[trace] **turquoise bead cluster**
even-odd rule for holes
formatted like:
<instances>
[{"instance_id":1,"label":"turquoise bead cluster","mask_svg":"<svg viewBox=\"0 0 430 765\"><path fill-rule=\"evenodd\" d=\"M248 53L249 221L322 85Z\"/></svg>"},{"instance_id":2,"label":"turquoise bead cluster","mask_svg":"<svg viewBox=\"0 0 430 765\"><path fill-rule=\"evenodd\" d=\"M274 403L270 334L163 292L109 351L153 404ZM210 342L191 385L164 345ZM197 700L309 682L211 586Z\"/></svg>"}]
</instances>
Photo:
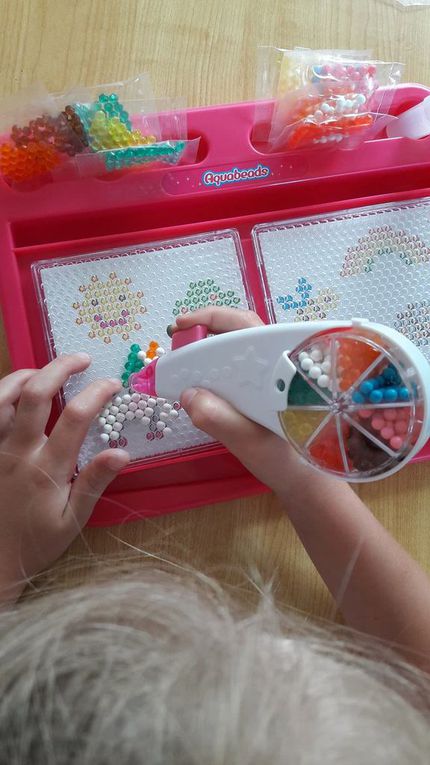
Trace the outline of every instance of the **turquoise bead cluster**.
<instances>
[{"instance_id":1,"label":"turquoise bead cluster","mask_svg":"<svg viewBox=\"0 0 430 765\"><path fill-rule=\"evenodd\" d=\"M161 160L174 163L185 147L185 141L180 141L176 142L164 142L148 145L136 147L129 147L122 149L117 149L105 152L105 163L107 170L111 171L126 168L136 164L141 164Z\"/></svg>"},{"instance_id":2,"label":"turquoise bead cluster","mask_svg":"<svg viewBox=\"0 0 430 765\"><path fill-rule=\"evenodd\" d=\"M132 131L132 125L128 113L119 101L118 96L114 93L109 95L105 94L100 94L95 105L95 111L104 111L109 118L118 117L121 122L126 126L128 130Z\"/></svg>"},{"instance_id":3,"label":"turquoise bead cluster","mask_svg":"<svg viewBox=\"0 0 430 765\"><path fill-rule=\"evenodd\" d=\"M380 374L374 377L370 377L362 381L358 390L353 393L352 397L352 401L357 404L362 404L369 403L374 404L402 402L407 402L410 397L408 388L402 384L401 378L397 370L393 364L389 364Z\"/></svg>"}]
</instances>

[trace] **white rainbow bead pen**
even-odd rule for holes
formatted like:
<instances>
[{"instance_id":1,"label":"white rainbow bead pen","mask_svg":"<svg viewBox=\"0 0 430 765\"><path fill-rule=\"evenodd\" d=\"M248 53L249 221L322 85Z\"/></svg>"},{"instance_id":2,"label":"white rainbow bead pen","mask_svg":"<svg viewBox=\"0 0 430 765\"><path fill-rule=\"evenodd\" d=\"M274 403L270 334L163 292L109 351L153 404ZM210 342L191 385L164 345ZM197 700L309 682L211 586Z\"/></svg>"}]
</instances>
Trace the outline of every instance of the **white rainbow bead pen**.
<instances>
[{"instance_id":1,"label":"white rainbow bead pen","mask_svg":"<svg viewBox=\"0 0 430 765\"><path fill-rule=\"evenodd\" d=\"M430 418L427 392L430 388L430 365L416 346L393 328L360 319L347 321L322 321L272 325L235 331L207 337L207 328L201 325L174 333L171 351L130 377L130 384L137 393L177 400L190 386L206 388L227 400L244 415L289 441L305 460L317 468L350 481L371 481L393 474L407 464L423 447L430 433Z\"/></svg>"}]
</instances>

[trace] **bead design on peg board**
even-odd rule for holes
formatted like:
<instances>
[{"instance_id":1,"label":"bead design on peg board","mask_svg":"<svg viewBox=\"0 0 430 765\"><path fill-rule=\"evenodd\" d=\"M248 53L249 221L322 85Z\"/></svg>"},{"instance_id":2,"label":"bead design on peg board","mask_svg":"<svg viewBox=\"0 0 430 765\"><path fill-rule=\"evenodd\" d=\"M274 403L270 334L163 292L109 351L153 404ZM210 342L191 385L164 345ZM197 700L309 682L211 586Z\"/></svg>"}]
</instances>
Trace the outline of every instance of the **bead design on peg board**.
<instances>
[{"instance_id":1,"label":"bead design on peg board","mask_svg":"<svg viewBox=\"0 0 430 765\"><path fill-rule=\"evenodd\" d=\"M202 233L198 235L148 243L78 255L69 255L45 259L32 266L33 277L45 329L46 343L50 357L85 350L91 357L91 365L81 374L72 376L63 387L63 395L65 404L94 380L109 377L120 378L123 385L118 395L127 394L129 371L138 371L143 361L136 355L142 350L156 353L159 347L171 348L165 328L173 322L172 310L178 297L185 296L192 283L205 282L209 278L225 293L231 289L240 303L233 303L245 309L251 307L239 235L234 229ZM145 313L137 313L128 333L130 338L126 341L119 332L106 333L111 341L107 342L103 337L90 337L88 333L95 330L87 323L76 324L79 313L73 303L82 303L86 293L78 289L96 284L95 277L110 290L113 272L135 297L139 289L145 294L136 300L136 307L143 306ZM142 426L128 426L120 431L120 437L127 440L127 450L132 461L158 460L165 456L207 446L213 439L195 427L182 408L179 417L172 416L171 431L148 440ZM95 418L78 456L78 468L82 468L106 446L100 438L100 426ZM154 344L151 349L147 343L149 337ZM132 360L132 370L124 368Z\"/></svg>"},{"instance_id":2,"label":"bead design on peg board","mask_svg":"<svg viewBox=\"0 0 430 765\"><path fill-rule=\"evenodd\" d=\"M377 259L392 255L397 256L408 266L424 263L430 261L430 248L425 245L416 234L409 235L405 230L396 230L388 225L370 228L366 236L359 238L356 245L348 248L341 270L341 276L346 277L353 276L363 273L370 273L373 269Z\"/></svg>"},{"instance_id":3,"label":"bead design on peg board","mask_svg":"<svg viewBox=\"0 0 430 765\"><path fill-rule=\"evenodd\" d=\"M299 286L299 279L306 278L305 293L313 286L308 301L315 300L318 291L330 290L337 296L331 303L325 302L320 317L330 319L363 318L398 329L420 347L424 355L430 362L430 344L426 333L430 328L426 313L430 292L430 197L359 207L329 213L258 225L253 230L252 237L258 260L267 307L273 322L306 320L311 306L294 308L292 302L301 303L293 286L286 292L286 284Z\"/></svg>"},{"instance_id":4,"label":"bead design on peg board","mask_svg":"<svg viewBox=\"0 0 430 765\"><path fill-rule=\"evenodd\" d=\"M430 300L424 299L424 300L408 303L404 309L396 313L396 318L394 322L394 328L407 337L419 347L430 345Z\"/></svg>"},{"instance_id":5,"label":"bead design on peg board","mask_svg":"<svg viewBox=\"0 0 430 765\"><path fill-rule=\"evenodd\" d=\"M164 355L165 351L157 342L152 340L145 351L137 344L132 344L122 373L123 391L113 396L111 403L100 412L97 419L100 430L100 440L111 448L127 446L128 441L124 433L131 425L138 426L143 429L147 441L160 440L172 434L171 426L179 415L180 402L170 402L163 398L153 397L135 392L128 386L128 380L131 375L150 363L156 358Z\"/></svg>"},{"instance_id":6,"label":"bead design on peg board","mask_svg":"<svg viewBox=\"0 0 430 765\"><path fill-rule=\"evenodd\" d=\"M92 275L89 283L80 286L79 290L84 296L81 302L73 302L73 309L79 313L75 323L79 325L86 324L91 326L87 336L91 339L99 338L106 343L111 343L112 335L117 334L124 340L129 340L130 332L140 330L142 325L137 320L138 315L146 313L146 307L142 303L143 291L139 290L134 293L129 286L132 282L131 278L120 279L115 272L111 272L107 280L102 282L97 275Z\"/></svg>"},{"instance_id":7,"label":"bead design on peg board","mask_svg":"<svg viewBox=\"0 0 430 765\"><path fill-rule=\"evenodd\" d=\"M314 289L306 277L299 277L295 289L296 296L290 294L277 296L276 301L284 311L296 310L296 314L293 320L294 322L326 319L330 310L334 310L337 306L339 302L339 296L331 288L319 289L314 298L310 296Z\"/></svg>"},{"instance_id":8,"label":"bead design on peg board","mask_svg":"<svg viewBox=\"0 0 430 765\"><path fill-rule=\"evenodd\" d=\"M212 277L207 279L190 282L184 298L176 300L172 313L175 317L181 314L182 315L194 310L210 306L229 306L236 307L242 302L239 296L231 289L222 290Z\"/></svg>"}]
</instances>

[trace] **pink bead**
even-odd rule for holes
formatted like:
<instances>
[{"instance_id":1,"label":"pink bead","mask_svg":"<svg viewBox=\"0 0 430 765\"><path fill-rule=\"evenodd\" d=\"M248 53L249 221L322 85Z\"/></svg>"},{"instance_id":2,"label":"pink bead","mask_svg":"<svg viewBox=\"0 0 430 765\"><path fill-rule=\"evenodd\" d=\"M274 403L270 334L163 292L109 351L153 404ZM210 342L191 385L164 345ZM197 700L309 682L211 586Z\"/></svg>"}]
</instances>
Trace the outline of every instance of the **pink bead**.
<instances>
[{"instance_id":1,"label":"pink bead","mask_svg":"<svg viewBox=\"0 0 430 765\"><path fill-rule=\"evenodd\" d=\"M402 434L406 433L408 429L408 425L407 421L400 419L401 420L397 420L394 424L394 429L397 434Z\"/></svg>"},{"instance_id":2,"label":"pink bead","mask_svg":"<svg viewBox=\"0 0 430 765\"><path fill-rule=\"evenodd\" d=\"M385 422L383 418L379 416L374 416L371 421L371 426L376 430L380 430L385 427Z\"/></svg>"},{"instance_id":3,"label":"pink bead","mask_svg":"<svg viewBox=\"0 0 430 765\"><path fill-rule=\"evenodd\" d=\"M373 416L373 410L369 409L362 409L358 411L359 417L363 419L367 419Z\"/></svg>"},{"instance_id":4,"label":"pink bead","mask_svg":"<svg viewBox=\"0 0 430 765\"><path fill-rule=\"evenodd\" d=\"M389 426L385 426L381 431L381 435L383 439L388 441L389 440L393 437L394 437L394 429Z\"/></svg>"},{"instance_id":5,"label":"pink bead","mask_svg":"<svg viewBox=\"0 0 430 765\"><path fill-rule=\"evenodd\" d=\"M403 439L399 436L393 436L390 440L390 445L394 450L398 450L402 447L403 443Z\"/></svg>"},{"instance_id":6,"label":"pink bead","mask_svg":"<svg viewBox=\"0 0 430 765\"><path fill-rule=\"evenodd\" d=\"M397 413L395 409L387 409L383 411L383 415L386 421L395 421L397 418Z\"/></svg>"}]
</instances>

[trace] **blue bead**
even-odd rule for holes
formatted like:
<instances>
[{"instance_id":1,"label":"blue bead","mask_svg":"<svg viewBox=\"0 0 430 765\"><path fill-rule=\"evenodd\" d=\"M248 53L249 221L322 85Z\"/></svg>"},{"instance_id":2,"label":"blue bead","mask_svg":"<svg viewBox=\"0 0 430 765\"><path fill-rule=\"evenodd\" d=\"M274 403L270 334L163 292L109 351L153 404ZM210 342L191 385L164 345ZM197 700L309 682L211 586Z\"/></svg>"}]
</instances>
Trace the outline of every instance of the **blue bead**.
<instances>
[{"instance_id":1,"label":"blue bead","mask_svg":"<svg viewBox=\"0 0 430 765\"><path fill-rule=\"evenodd\" d=\"M394 370L393 370L388 367L382 372L382 375L386 384L392 385L397 383L397 376Z\"/></svg>"},{"instance_id":2,"label":"blue bead","mask_svg":"<svg viewBox=\"0 0 430 765\"><path fill-rule=\"evenodd\" d=\"M383 391L383 399L386 401L390 402L394 402L397 400L398 394L396 389L394 388L385 388Z\"/></svg>"},{"instance_id":3,"label":"blue bead","mask_svg":"<svg viewBox=\"0 0 430 765\"><path fill-rule=\"evenodd\" d=\"M381 403L383 399L383 392L377 389L375 389L370 393L369 398L370 402L376 404Z\"/></svg>"},{"instance_id":4,"label":"blue bead","mask_svg":"<svg viewBox=\"0 0 430 765\"><path fill-rule=\"evenodd\" d=\"M370 393L374 388L374 381L370 379L362 382L360 386L360 392L366 396L368 396Z\"/></svg>"},{"instance_id":5,"label":"blue bead","mask_svg":"<svg viewBox=\"0 0 430 765\"><path fill-rule=\"evenodd\" d=\"M384 386L385 385L385 381L382 375L376 376L378 377L373 378L374 384L374 388L380 388Z\"/></svg>"},{"instance_id":6,"label":"blue bead","mask_svg":"<svg viewBox=\"0 0 430 765\"><path fill-rule=\"evenodd\" d=\"M409 400L409 392L407 388L403 386L399 387L397 393L398 393L398 397L401 401L405 401Z\"/></svg>"},{"instance_id":7,"label":"blue bead","mask_svg":"<svg viewBox=\"0 0 430 765\"><path fill-rule=\"evenodd\" d=\"M365 399L363 395L358 391L357 391L353 393L352 397L352 401L357 404L361 404L365 403Z\"/></svg>"}]
</instances>

